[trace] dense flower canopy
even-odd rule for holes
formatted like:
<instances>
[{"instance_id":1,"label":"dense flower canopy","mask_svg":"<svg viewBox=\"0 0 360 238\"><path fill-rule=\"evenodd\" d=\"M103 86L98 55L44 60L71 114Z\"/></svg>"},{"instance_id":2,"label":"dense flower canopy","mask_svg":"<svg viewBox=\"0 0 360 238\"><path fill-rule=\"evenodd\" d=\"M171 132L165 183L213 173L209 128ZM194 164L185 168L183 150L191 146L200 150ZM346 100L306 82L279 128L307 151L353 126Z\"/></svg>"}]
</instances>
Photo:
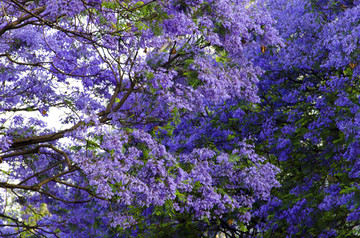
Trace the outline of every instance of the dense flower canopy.
<instances>
[{"instance_id":1,"label":"dense flower canopy","mask_svg":"<svg viewBox=\"0 0 360 238\"><path fill-rule=\"evenodd\" d=\"M92 233L102 237L119 235L127 228L153 222L162 214L179 216L184 213L203 223L230 218L241 224L248 222L251 215L249 211L256 200L267 200L273 187L279 186L276 176L278 169L256 154L252 145L247 143L244 137L231 141L232 150L201 144L185 148L175 146L179 141L172 135L180 121L208 113L228 100L240 100L249 105L259 102L256 85L261 69L254 66L245 52L245 48L282 44L277 32L273 27L274 21L262 6L246 0L198 1L174 0L152 1L121 1L81 0L31 1L2 0L0 18L0 157L5 167L1 173L1 236L12 236L85 237ZM182 141L191 140L191 136L184 131ZM188 133L202 134L197 129Z\"/></svg>"},{"instance_id":2,"label":"dense flower canopy","mask_svg":"<svg viewBox=\"0 0 360 238\"><path fill-rule=\"evenodd\" d=\"M359 78L360 74L360 1L356 0L144 0L36 0L0 0L0 194L0 236L7 237L210 237L221 231L229 237L360 237L360 194L359 190L360 164Z\"/></svg>"},{"instance_id":3,"label":"dense flower canopy","mask_svg":"<svg viewBox=\"0 0 360 238\"><path fill-rule=\"evenodd\" d=\"M272 158L274 164L283 169L280 175L282 187L273 191L273 198L256 212L264 222L256 225L265 232L264 236L281 236L285 234L291 237L349 237L359 236L360 205L359 194L359 178L360 174L359 159L359 73L360 1L350 1L315 0L309 1L267 1L268 10L277 22L276 26L286 46L281 48L270 48L266 53L254 58L254 63L266 71L258 85L262 111L242 119L251 131L257 133L257 152L265 154Z\"/></svg>"}]
</instances>

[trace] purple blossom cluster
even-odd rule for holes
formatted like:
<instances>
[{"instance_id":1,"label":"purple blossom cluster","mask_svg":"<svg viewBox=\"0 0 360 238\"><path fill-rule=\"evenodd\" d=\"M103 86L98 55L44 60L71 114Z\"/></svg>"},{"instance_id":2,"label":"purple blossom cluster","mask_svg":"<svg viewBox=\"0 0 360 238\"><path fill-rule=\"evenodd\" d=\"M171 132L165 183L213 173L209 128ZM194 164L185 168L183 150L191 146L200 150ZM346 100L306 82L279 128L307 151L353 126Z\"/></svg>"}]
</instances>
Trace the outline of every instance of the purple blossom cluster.
<instances>
[{"instance_id":1,"label":"purple blossom cluster","mask_svg":"<svg viewBox=\"0 0 360 238\"><path fill-rule=\"evenodd\" d=\"M359 128L357 122L359 107L358 73L359 49L359 1L328 1L267 1L266 5L272 15L277 21L276 26L284 40L284 45L280 47L273 47L260 54L253 49L248 52L254 56L254 63L265 71L258 84L261 101L259 107L263 109L251 116L243 115L243 126L251 127L250 131L258 134L256 142L258 151L272 160L281 170L281 187L273 192L274 199L262 205L255 211L264 222L255 224L264 236L312 237L328 237L359 236L358 226L359 222L358 176L359 146L357 139Z\"/></svg>"},{"instance_id":2,"label":"purple blossom cluster","mask_svg":"<svg viewBox=\"0 0 360 238\"><path fill-rule=\"evenodd\" d=\"M221 232L228 237L356 237L360 235L360 194L359 190L360 164L360 106L359 95L360 1L356 0L208 0L115 1L109 0L67 0L31 1L1 0L0 5L0 160L4 165L0 171L0 237L87 237L91 234L101 237L209 237Z\"/></svg>"},{"instance_id":3,"label":"purple blossom cluster","mask_svg":"<svg viewBox=\"0 0 360 238\"><path fill-rule=\"evenodd\" d=\"M138 231L146 224L150 226L164 215L167 221L180 222L171 216L187 216L202 224L234 219L233 229L251 220L251 209L256 201L269 199L272 188L280 186L276 176L279 170L255 152L254 144L245 141L247 137L236 137L226 128L212 129L216 117L208 116L202 126L196 127L190 123L205 114L214 114L224 103L239 100L248 105L260 102L256 86L261 69L253 64L245 51L247 46L282 45L272 18L265 8L248 0L194 1L134 1L77 0L27 1L3 0L0 4L0 159L9 169L2 171L0 189L11 198L1 196L0 236L86 237L92 234L103 237L121 236L131 229ZM244 112L239 110L234 114L241 118ZM54 110L59 114L54 123ZM224 115L222 120L227 121L229 116ZM188 124L186 131L180 128Z\"/></svg>"}]
</instances>

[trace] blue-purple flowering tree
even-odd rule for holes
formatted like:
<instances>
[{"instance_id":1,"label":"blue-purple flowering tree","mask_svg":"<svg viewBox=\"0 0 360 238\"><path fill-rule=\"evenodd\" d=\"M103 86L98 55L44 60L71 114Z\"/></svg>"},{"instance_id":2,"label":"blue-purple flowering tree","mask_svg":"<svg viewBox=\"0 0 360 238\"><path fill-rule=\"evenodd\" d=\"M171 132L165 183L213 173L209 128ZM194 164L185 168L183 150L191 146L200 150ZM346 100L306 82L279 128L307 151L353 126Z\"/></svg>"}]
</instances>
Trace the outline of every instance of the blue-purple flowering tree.
<instances>
[{"instance_id":1,"label":"blue-purple flowering tree","mask_svg":"<svg viewBox=\"0 0 360 238\"><path fill-rule=\"evenodd\" d=\"M121 0L0 0L0 159L3 165L1 172L0 236L67 237L104 237L146 235L146 231L167 223L166 229L175 229L190 220L197 226L199 234L205 236L223 229L231 231L233 235L246 230L245 224L249 222L254 201L269 200L271 189L279 186L276 176L278 169L254 150L254 138L250 135L235 134L225 128L209 137L210 124L216 122L215 114L222 105L243 104L250 111L258 111L257 104L261 102L257 93L258 76L263 71L251 62L251 48L265 53L266 47L279 47L283 45L274 26L274 22L262 5L246 0L189 1L185 0ZM243 111L235 110L237 116Z\"/></svg>"},{"instance_id":2,"label":"blue-purple flowering tree","mask_svg":"<svg viewBox=\"0 0 360 238\"><path fill-rule=\"evenodd\" d=\"M285 47L268 47L263 54L253 52L255 64L265 70L258 85L261 101L258 112L245 114L240 120L242 127L240 135L250 134L256 138L255 152L267 158L282 171L279 176L281 187L273 191L271 200L258 208L254 214L254 226L263 231L262 237L351 237L359 236L360 206L359 178L360 174L359 113L359 97L360 1L311 0L307 1L280 1L266 1L269 12L277 22L276 27L284 41Z\"/></svg>"},{"instance_id":3,"label":"blue-purple flowering tree","mask_svg":"<svg viewBox=\"0 0 360 238\"><path fill-rule=\"evenodd\" d=\"M359 155L359 73L360 1L263 1L273 18L277 21L276 26L285 45L246 48L247 55L254 63L265 71L258 82L260 102L253 105L233 98L211 108L210 112L180 123L172 135L172 140L179 143L169 143L169 148L177 150L192 150L194 146L207 146L223 151L232 150L234 141L245 139L248 144L253 144L256 153L282 170L278 177L281 187L272 190L271 198L265 203L259 200L254 203L250 221L241 230L260 237L360 237L360 228ZM192 133L195 129L201 133ZM227 233L231 234L230 226Z\"/></svg>"}]
</instances>

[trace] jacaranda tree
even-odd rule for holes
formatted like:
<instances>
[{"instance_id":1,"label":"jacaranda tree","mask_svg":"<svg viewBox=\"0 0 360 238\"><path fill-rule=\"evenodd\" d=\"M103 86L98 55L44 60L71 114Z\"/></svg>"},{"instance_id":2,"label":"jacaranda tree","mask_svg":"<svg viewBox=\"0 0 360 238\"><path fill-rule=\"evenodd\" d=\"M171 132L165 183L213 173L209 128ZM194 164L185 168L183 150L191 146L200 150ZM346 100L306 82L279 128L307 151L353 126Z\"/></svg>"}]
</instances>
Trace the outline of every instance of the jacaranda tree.
<instances>
[{"instance_id":1,"label":"jacaranda tree","mask_svg":"<svg viewBox=\"0 0 360 238\"><path fill-rule=\"evenodd\" d=\"M254 220L258 228L264 231L263 237L350 237L359 236L360 202L359 179L360 175L359 112L360 106L359 96L360 24L360 1L311 0L307 1L274 0L266 3L271 15L277 22L276 26L284 41L285 47L269 47L264 54L253 54L255 64L263 68L266 72L258 83L261 102L258 106L260 112L244 115L240 134L256 134L256 152L264 156L281 169L279 180L281 187L274 190L272 199L257 210L258 218Z\"/></svg>"},{"instance_id":2,"label":"jacaranda tree","mask_svg":"<svg viewBox=\"0 0 360 238\"><path fill-rule=\"evenodd\" d=\"M359 73L360 1L319 1L315 0L303 1L276 0L263 2L276 22L276 26L285 45L278 45L246 48L247 55L254 63L265 71L258 82L260 103L250 104L240 99L232 98L211 108L210 113L182 121L172 135L172 141L178 141L168 148L179 150L192 150L194 146L207 145L222 151L233 150L234 141L245 139L248 144L254 144L256 153L282 170L278 177L281 187L272 190L271 199L264 203L259 200L253 204L252 217L241 230L258 237L360 237L360 202L359 179L360 174L359 113ZM226 231L230 234L233 230L229 226ZM201 132L194 134L194 128Z\"/></svg>"},{"instance_id":3,"label":"jacaranda tree","mask_svg":"<svg viewBox=\"0 0 360 238\"><path fill-rule=\"evenodd\" d=\"M259 98L256 84L262 69L252 63L251 49L257 49L258 53L265 52L267 48L284 46L263 3L244 0L142 0L0 0L0 158L3 165L1 172L0 235L4 237L86 237L147 236L165 229L180 235L178 227L185 227L189 220L199 236L206 236L223 229L233 232L244 231L250 219L254 202L269 199L271 189L279 186L276 176L279 170L266 159L254 151L254 136L224 132L214 136L213 141L207 134L205 125L218 120L213 118L222 105L236 104L247 108L248 112L258 111ZM223 136L222 146L216 145Z\"/></svg>"}]
</instances>

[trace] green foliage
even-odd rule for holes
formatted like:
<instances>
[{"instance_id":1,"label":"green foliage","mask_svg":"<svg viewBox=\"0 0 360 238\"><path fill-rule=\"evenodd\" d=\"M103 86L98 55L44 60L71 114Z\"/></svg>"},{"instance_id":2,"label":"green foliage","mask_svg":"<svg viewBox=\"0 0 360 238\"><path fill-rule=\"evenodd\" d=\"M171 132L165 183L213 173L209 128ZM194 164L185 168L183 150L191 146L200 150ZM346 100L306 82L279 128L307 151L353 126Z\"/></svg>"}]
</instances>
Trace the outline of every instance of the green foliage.
<instances>
[{"instance_id":1,"label":"green foliage","mask_svg":"<svg viewBox=\"0 0 360 238\"><path fill-rule=\"evenodd\" d=\"M30 228L31 227L36 227L36 226L40 220L41 221L44 217L50 217L51 215L48 209L48 205L44 203L42 203L39 207L35 207L29 206L25 207L25 209L21 211L21 215L26 218L23 221L25 225L29 227L26 231L21 233L20 237L23 238L34 238L36 237L36 233L32 232L35 230ZM23 229L22 227L21 230Z\"/></svg>"}]
</instances>

